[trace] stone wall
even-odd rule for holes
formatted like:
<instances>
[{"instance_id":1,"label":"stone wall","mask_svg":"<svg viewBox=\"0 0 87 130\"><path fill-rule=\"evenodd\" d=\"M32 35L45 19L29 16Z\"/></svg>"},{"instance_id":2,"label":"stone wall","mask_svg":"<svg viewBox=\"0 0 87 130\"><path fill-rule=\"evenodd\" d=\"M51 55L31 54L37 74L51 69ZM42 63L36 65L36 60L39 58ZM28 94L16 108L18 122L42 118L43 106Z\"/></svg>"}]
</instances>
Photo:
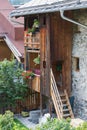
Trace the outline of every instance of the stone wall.
<instances>
[{"instance_id":1,"label":"stone wall","mask_svg":"<svg viewBox=\"0 0 87 130\"><path fill-rule=\"evenodd\" d=\"M74 105L74 113L76 117L79 117L83 119L87 120L87 29L84 28L80 26L75 26L74 24L74 32L72 48L72 96L73 94L75 98ZM74 12L74 19L85 25L87 25L87 10L81 10L83 11L78 11ZM78 59L77 58L79 59L78 66L79 64L79 69L76 69L77 63L74 63L78 61L74 59Z\"/></svg>"}]
</instances>

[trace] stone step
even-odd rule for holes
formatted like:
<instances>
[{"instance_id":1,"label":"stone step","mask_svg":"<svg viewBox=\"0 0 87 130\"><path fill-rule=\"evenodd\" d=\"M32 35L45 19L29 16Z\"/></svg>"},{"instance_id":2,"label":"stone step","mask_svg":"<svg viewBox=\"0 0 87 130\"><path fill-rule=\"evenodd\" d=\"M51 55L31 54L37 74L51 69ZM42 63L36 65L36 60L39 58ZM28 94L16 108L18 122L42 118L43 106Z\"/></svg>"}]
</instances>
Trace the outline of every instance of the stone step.
<instances>
[{"instance_id":1,"label":"stone step","mask_svg":"<svg viewBox=\"0 0 87 130\"><path fill-rule=\"evenodd\" d=\"M30 114L30 119L29 120L34 123L36 122L36 124L39 120L40 116L40 110L32 110L34 111L30 111L29 116ZM44 108L43 113L47 113L47 109L45 109Z\"/></svg>"}]
</instances>

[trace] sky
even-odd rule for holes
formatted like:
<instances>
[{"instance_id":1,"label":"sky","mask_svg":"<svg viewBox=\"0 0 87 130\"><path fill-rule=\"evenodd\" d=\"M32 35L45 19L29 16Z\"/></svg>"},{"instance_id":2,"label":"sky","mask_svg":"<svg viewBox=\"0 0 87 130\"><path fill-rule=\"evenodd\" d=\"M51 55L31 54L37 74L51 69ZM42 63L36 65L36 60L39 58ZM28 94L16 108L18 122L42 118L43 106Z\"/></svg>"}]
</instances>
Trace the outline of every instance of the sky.
<instances>
[{"instance_id":1,"label":"sky","mask_svg":"<svg viewBox=\"0 0 87 130\"><path fill-rule=\"evenodd\" d=\"M12 3L10 4L16 5L23 4L30 1L31 0L8 0Z\"/></svg>"}]
</instances>

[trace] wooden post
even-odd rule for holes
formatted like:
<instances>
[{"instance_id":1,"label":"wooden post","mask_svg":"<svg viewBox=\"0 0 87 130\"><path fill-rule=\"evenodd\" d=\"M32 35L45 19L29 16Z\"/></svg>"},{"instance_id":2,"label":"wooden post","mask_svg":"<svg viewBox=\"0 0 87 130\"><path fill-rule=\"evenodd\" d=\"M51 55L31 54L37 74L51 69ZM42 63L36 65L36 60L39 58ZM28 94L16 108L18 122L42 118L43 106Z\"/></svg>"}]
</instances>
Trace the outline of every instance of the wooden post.
<instances>
[{"instance_id":1,"label":"wooden post","mask_svg":"<svg viewBox=\"0 0 87 130\"><path fill-rule=\"evenodd\" d=\"M28 46L25 46L25 62L24 60L25 64L25 68L24 66L25 70L27 70L29 69L29 53L27 52L28 48ZM28 29L28 17L24 17L24 23L25 21L24 30Z\"/></svg>"},{"instance_id":2,"label":"wooden post","mask_svg":"<svg viewBox=\"0 0 87 130\"><path fill-rule=\"evenodd\" d=\"M43 51L41 50L44 50L42 44L42 32L43 34L42 29L44 19L42 14L41 16L40 14L40 20L39 18L40 22L40 72L41 70L40 78L40 104L41 116L43 115L43 95L42 97L43 93L43 76L42 69L43 65L42 60Z\"/></svg>"},{"instance_id":3,"label":"wooden post","mask_svg":"<svg viewBox=\"0 0 87 130\"><path fill-rule=\"evenodd\" d=\"M29 53L27 51L28 47L26 46L25 46L25 70L28 70L29 68Z\"/></svg>"},{"instance_id":4,"label":"wooden post","mask_svg":"<svg viewBox=\"0 0 87 130\"><path fill-rule=\"evenodd\" d=\"M50 75L51 77L50 70L51 65L50 58L50 14L46 14L46 25L47 31L46 36L47 34L47 38L46 41L47 39L46 50L46 71L48 79L47 77L47 83L46 84L48 88L47 91L48 89L49 103L49 112L51 116L52 114L52 107L51 94L51 81L50 77L51 79Z\"/></svg>"},{"instance_id":5,"label":"wooden post","mask_svg":"<svg viewBox=\"0 0 87 130\"><path fill-rule=\"evenodd\" d=\"M49 105L51 101L50 100L50 15L46 14L47 15L41 15L40 20L41 27L40 30L40 34L41 38L40 36L41 40L40 38L41 43L40 52L40 59L41 57L40 64L41 75L40 78L40 102L41 100L40 104L41 104L40 108L42 109L43 99L42 100L42 95L44 95L48 97L49 97ZM49 109L50 111L50 106Z\"/></svg>"},{"instance_id":6,"label":"wooden post","mask_svg":"<svg viewBox=\"0 0 87 130\"><path fill-rule=\"evenodd\" d=\"M46 81L46 85L48 92L47 91L49 98L50 96L50 15L48 14L46 14L46 51L45 49L46 53L46 74L47 80Z\"/></svg>"}]
</instances>

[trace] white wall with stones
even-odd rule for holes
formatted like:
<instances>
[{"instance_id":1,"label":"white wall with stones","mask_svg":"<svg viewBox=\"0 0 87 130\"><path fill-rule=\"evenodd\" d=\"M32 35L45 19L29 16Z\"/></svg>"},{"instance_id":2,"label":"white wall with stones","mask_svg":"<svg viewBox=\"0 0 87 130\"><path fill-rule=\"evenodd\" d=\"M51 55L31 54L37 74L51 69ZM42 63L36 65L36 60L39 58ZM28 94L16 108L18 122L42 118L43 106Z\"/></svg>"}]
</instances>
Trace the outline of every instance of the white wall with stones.
<instances>
[{"instance_id":1,"label":"white wall with stones","mask_svg":"<svg viewBox=\"0 0 87 130\"><path fill-rule=\"evenodd\" d=\"M83 119L87 120L87 29L84 28L79 26L74 26L74 29L77 28L77 31L74 31L73 41L72 48L72 94L75 98L74 103L74 113L76 117L79 117ZM74 12L74 16L75 20L80 22L81 23L85 25L87 25L87 10L81 10L83 11ZM78 57L79 59L79 70L77 70L75 69L75 65L73 57Z\"/></svg>"}]
</instances>

